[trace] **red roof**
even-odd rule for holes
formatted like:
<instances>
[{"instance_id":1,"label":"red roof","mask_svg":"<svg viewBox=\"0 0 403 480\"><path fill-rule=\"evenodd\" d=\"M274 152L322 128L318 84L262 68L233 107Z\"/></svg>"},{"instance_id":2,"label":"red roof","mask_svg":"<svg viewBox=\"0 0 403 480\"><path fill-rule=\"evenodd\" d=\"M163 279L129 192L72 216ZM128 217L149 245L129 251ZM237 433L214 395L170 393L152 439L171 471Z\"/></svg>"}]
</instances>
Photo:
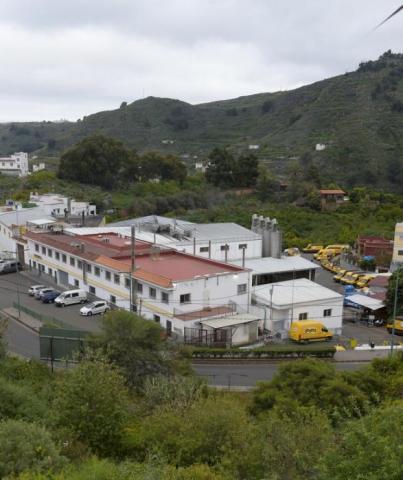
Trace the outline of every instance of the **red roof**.
<instances>
[{"instance_id":1,"label":"red roof","mask_svg":"<svg viewBox=\"0 0 403 480\"><path fill-rule=\"evenodd\" d=\"M224 274L235 274L248 270L237 266L168 249L157 252L151 250L152 245L147 242L136 242L135 272L133 278L146 281L167 288L172 287L174 282L190 280ZM94 236L88 240L88 236L27 232L24 236L39 243L93 262L117 271L129 273L131 264L130 247L125 239L113 234L102 235L102 238ZM112 235L109 241L105 242L103 238Z\"/></svg>"},{"instance_id":2,"label":"red roof","mask_svg":"<svg viewBox=\"0 0 403 480\"><path fill-rule=\"evenodd\" d=\"M345 194L347 193L340 189L324 189L320 190L320 195L347 195Z\"/></svg>"}]
</instances>

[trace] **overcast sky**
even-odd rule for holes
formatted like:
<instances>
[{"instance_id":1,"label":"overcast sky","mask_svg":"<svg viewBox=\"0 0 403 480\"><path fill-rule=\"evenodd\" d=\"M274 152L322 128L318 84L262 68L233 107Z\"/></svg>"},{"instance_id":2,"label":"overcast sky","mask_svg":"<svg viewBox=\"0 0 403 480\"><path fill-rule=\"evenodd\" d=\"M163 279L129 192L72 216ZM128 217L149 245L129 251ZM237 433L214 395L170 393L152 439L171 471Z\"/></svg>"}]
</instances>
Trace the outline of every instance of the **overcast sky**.
<instances>
[{"instance_id":1,"label":"overcast sky","mask_svg":"<svg viewBox=\"0 0 403 480\"><path fill-rule=\"evenodd\" d=\"M354 70L361 60L374 59L388 49L403 51L403 11L375 32L372 28L403 3L395 0L0 0L0 121L76 119L97 111L117 108L122 101L132 102L145 96L171 97L194 103L230 98L254 93L290 89L331 76Z\"/></svg>"}]
</instances>

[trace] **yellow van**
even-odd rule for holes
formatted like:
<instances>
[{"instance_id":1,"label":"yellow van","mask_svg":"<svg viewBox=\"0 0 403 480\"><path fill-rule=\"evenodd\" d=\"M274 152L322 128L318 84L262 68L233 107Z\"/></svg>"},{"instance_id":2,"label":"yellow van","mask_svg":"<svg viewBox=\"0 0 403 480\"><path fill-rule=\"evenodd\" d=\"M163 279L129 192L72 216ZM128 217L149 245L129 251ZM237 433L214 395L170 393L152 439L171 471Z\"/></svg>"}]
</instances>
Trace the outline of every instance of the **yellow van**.
<instances>
[{"instance_id":1,"label":"yellow van","mask_svg":"<svg viewBox=\"0 0 403 480\"><path fill-rule=\"evenodd\" d=\"M341 269L337 274L333 276L334 281L339 282L340 282L341 278L347 273L347 270L345 269Z\"/></svg>"},{"instance_id":2,"label":"yellow van","mask_svg":"<svg viewBox=\"0 0 403 480\"><path fill-rule=\"evenodd\" d=\"M395 335L403 336L403 317L397 317L394 322L394 330ZM393 325L393 324L391 321L386 325L388 333L392 333Z\"/></svg>"},{"instance_id":3,"label":"yellow van","mask_svg":"<svg viewBox=\"0 0 403 480\"><path fill-rule=\"evenodd\" d=\"M326 249L331 250L333 250L336 255L338 255L344 252L346 252L350 250L351 249L350 245L346 244L336 244L332 245L328 245L326 248Z\"/></svg>"},{"instance_id":4,"label":"yellow van","mask_svg":"<svg viewBox=\"0 0 403 480\"><path fill-rule=\"evenodd\" d=\"M301 250L305 253L316 253L320 251L320 250L324 248L324 246L322 245L315 245L310 243L305 247Z\"/></svg>"},{"instance_id":5,"label":"yellow van","mask_svg":"<svg viewBox=\"0 0 403 480\"><path fill-rule=\"evenodd\" d=\"M325 340L329 342L332 338L332 333L320 322L312 320L305 320L293 322L289 331L289 338L294 341L298 342L321 341Z\"/></svg>"},{"instance_id":6,"label":"yellow van","mask_svg":"<svg viewBox=\"0 0 403 480\"><path fill-rule=\"evenodd\" d=\"M371 280L375 278L375 275L367 274L369 275L364 275L358 278L358 279L355 284L358 288L362 288L366 287Z\"/></svg>"},{"instance_id":7,"label":"yellow van","mask_svg":"<svg viewBox=\"0 0 403 480\"><path fill-rule=\"evenodd\" d=\"M364 272L358 272L354 271L356 272L348 272L341 278L340 282L345 285L355 285L358 280L362 277L366 275L365 274Z\"/></svg>"}]
</instances>

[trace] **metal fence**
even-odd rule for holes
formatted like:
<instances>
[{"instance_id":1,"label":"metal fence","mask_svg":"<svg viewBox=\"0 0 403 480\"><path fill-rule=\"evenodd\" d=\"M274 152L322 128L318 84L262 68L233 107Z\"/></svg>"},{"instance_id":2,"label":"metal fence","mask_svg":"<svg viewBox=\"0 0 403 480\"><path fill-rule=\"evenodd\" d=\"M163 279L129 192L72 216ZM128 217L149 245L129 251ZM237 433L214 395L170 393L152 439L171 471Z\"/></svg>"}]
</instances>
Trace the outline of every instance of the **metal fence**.
<instances>
[{"instance_id":1,"label":"metal fence","mask_svg":"<svg viewBox=\"0 0 403 480\"><path fill-rule=\"evenodd\" d=\"M68 329L41 327L39 331L40 347L40 359L51 364L52 370L53 370L54 363L64 364L68 366L73 363L77 363L80 357L84 354L86 343L86 338L90 333L86 331Z\"/></svg>"},{"instance_id":2,"label":"metal fence","mask_svg":"<svg viewBox=\"0 0 403 480\"><path fill-rule=\"evenodd\" d=\"M25 306L21 305L16 302L13 302L13 307L18 310L25 313L30 316L36 319L49 326L64 328L69 328L69 325L58 319L52 316L42 314L31 309Z\"/></svg>"}]
</instances>

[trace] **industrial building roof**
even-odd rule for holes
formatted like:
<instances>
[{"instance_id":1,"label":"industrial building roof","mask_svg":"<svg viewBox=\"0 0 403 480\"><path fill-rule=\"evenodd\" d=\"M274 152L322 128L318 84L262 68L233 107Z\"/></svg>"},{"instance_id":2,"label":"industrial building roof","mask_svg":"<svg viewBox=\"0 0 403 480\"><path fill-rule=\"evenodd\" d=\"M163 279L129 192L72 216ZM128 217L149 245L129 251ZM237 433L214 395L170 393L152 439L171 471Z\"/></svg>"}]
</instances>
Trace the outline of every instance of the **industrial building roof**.
<instances>
[{"instance_id":1,"label":"industrial building roof","mask_svg":"<svg viewBox=\"0 0 403 480\"><path fill-rule=\"evenodd\" d=\"M349 302L355 303L355 304L369 309L374 311L382 308L386 305L381 300L368 296L360 294L355 294L347 297Z\"/></svg>"},{"instance_id":2,"label":"industrial building roof","mask_svg":"<svg viewBox=\"0 0 403 480\"><path fill-rule=\"evenodd\" d=\"M211 328L216 329L239 325L253 322L261 320L260 318L254 315L245 313L246 314L236 314L220 318L216 318L204 320L199 321L204 325Z\"/></svg>"},{"instance_id":3,"label":"industrial building roof","mask_svg":"<svg viewBox=\"0 0 403 480\"><path fill-rule=\"evenodd\" d=\"M272 303L273 307L278 309L287 308L292 304L316 302L331 300L342 300L343 296L336 292L323 286L304 278L290 280L256 287L254 293L257 299L270 305Z\"/></svg>"},{"instance_id":4,"label":"industrial building roof","mask_svg":"<svg viewBox=\"0 0 403 480\"><path fill-rule=\"evenodd\" d=\"M160 240L170 241L181 246L187 244L195 238L198 241L222 241L234 239L240 240L253 239L260 239L261 235L235 223L228 222L224 223L196 223L165 217L154 215L126 220L109 224L108 227L125 227L136 226L136 236L148 233L152 235L155 233L160 235Z\"/></svg>"},{"instance_id":5,"label":"industrial building roof","mask_svg":"<svg viewBox=\"0 0 403 480\"><path fill-rule=\"evenodd\" d=\"M239 240L246 239L261 239L261 235L235 223L209 223L205 224L194 224L192 238L194 237L200 241L221 241L235 239Z\"/></svg>"},{"instance_id":6,"label":"industrial building roof","mask_svg":"<svg viewBox=\"0 0 403 480\"><path fill-rule=\"evenodd\" d=\"M246 268L251 269L253 274L267 274L292 271L297 271L321 268L316 264L300 256L284 257L279 258L269 257L265 257L253 259L246 259L244 265ZM231 262L238 265L242 265L242 260L239 260Z\"/></svg>"},{"instance_id":7,"label":"industrial building roof","mask_svg":"<svg viewBox=\"0 0 403 480\"><path fill-rule=\"evenodd\" d=\"M52 221L55 219L51 216L47 215L45 211L40 207L35 207L31 208L24 208L8 212L0 212L0 222L7 226L17 225L20 226L24 226L28 222L32 223L32 221L37 220L43 220Z\"/></svg>"}]
</instances>

